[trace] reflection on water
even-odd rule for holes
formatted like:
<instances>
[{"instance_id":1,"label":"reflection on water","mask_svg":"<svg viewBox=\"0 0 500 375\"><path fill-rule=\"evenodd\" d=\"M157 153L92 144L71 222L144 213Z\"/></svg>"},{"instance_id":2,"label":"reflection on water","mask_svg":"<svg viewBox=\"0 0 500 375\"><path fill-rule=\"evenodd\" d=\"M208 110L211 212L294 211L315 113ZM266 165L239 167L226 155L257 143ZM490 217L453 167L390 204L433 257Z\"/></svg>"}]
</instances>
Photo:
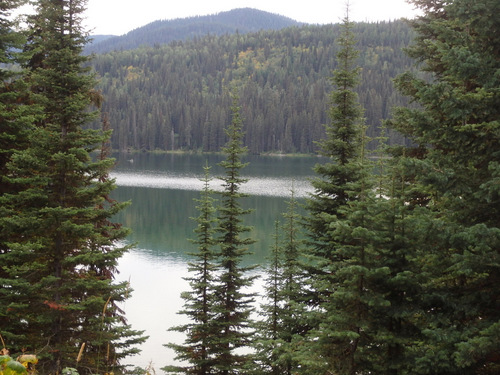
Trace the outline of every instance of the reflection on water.
<instances>
[{"instance_id":1,"label":"reflection on water","mask_svg":"<svg viewBox=\"0 0 500 375\"><path fill-rule=\"evenodd\" d=\"M183 316L176 314L182 308L183 302L180 297L180 293L188 289L188 284L183 278L187 273L187 264L174 256L158 258L150 255L146 249L136 249L121 257L119 264L120 273L118 279L122 281L129 281L132 289L132 297L125 302L123 306L128 321L135 330L146 330L145 334L149 336L148 340L142 345L140 355L131 358L127 363L146 368L151 363L160 375L160 368L173 362L174 353L162 346L169 342L183 342L184 338L181 333L167 331L170 327L184 323Z\"/></svg>"},{"instance_id":2,"label":"reflection on water","mask_svg":"<svg viewBox=\"0 0 500 375\"><path fill-rule=\"evenodd\" d=\"M199 180L203 175L203 166L207 163L215 165L221 160L221 155L164 155L140 154L133 157L118 155L118 166L112 175L116 180L118 187L113 193L113 197L119 201L131 201L131 205L116 216L115 221L133 230L128 240L139 245L120 259L118 280L130 280L133 295L124 305L128 321L134 329L145 330L150 337L141 348L144 352L128 361L135 366L147 367L152 362L157 374L161 374L160 368L174 363L174 352L162 346L170 342L183 343L184 334L167 331L170 327L185 323L185 316L177 314L183 304L180 293L189 289L188 283L182 278L188 276L187 263L191 258L186 254L196 249L187 239L193 238L194 221L189 218L198 216L195 200L204 184ZM251 247L252 254L243 261L247 264L263 264L273 242L272 235L275 220L279 219L286 208L286 202L293 184L297 197L304 197L310 189L309 178L312 174L311 169L318 159L310 158L295 158L251 157L249 166L244 169L248 181L241 190L251 195L241 201L244 208L250 208L254 211L243 219L253 229L247 235L258 241ZM262 279L253 285L252 292L262 291ZM211 171L212 176L220 176L224 171L215 167ZM216 189L221 180L212 179L212 188Z\"/></svg>"},{"instance_id":3,"label":"reflection on water","mask_svg":"<svg viewBox=\"0 0 500 375\"><path fill-rule=\"evenodd\" d=\"M144 172L140 173L134 172L116 172L111 175L116 181L119 186L142 187L150 188L171 189L200 191L203 187L204 182L200 180L201 176L197 177L156 172ZM245 194L283 197L289 197L293 187L296 197L300 198L305 196L312 191L310 183L307 179L296 180L292 178L254 178L248 178L248 181L241 186L241 191ZM219 191L223 188L220 180L214 179L211 183L211 188Z\"/></svg>"}]
</instances>

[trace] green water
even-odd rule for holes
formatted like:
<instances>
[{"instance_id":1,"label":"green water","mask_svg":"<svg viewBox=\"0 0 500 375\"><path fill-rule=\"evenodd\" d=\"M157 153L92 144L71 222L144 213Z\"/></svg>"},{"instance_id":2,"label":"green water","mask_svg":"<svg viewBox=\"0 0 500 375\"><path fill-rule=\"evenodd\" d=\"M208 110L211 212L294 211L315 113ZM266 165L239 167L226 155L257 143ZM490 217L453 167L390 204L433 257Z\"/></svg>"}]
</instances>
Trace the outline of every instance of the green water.
<instances>
[{"instance_id":1,"label":"green water","mask_svg":"<svg viewBox=\"0 0 500 375\"><path fill-rule=\"evenodd\" d=\"M211 186L217 190L219 182L216 178L224 172L216 165L221 159L220 155L143 154L117 155L117 165L112 175L117 181L118 187L112 196L120 201L131 201L131 205L114 219L130 228L132 232L127 241L137 243L136 247L122 258L119 265L119 280L129 280L134 291L124 307L129 321L134 329L145 330L150 339L142 346L143 353L130 361L135 365L147 366L151 361L159 374L160 367L173 363L174 353L161 345L170 342L183 342L183 334L168 332L168 328L183 322L184 317L177 314L183 303L179 294L189 288L183 279L187 274L187 263L190 259L188 253L195 249L188 239L193 237L194 221L189 219L198 215L194 199L199 197L199 190L202 185L203 167L207 162L212 168L211 173L214 177ZM242 160L250 164L242 170L242 175L250 180L241 189L251 194L242 200L242 206L254 210L243 219L253 229L247 234L257 241L251 248L252 254L244 261L249 264L264 264L271 245L275 219L280 219L293 186L297 196L304 197L310 189L308 180L313 176L312 167L319 160L311 157L264 157L250 156ZM253 289L258 292L262 289L261 281L257 281Z\"/></svg>"}]
</instances>

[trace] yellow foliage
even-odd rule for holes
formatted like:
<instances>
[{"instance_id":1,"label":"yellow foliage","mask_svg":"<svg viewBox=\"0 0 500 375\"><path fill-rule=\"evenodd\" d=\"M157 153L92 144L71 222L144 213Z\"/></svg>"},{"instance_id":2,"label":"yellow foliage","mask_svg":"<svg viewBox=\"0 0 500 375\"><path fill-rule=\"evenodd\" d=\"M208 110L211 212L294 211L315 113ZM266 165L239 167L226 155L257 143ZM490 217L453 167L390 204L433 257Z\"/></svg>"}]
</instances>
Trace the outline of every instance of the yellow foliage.
<instances>
[{"instance_id":1,"label":"yellow foliage","mask_svg":"<svg viewBox=\"0 0 500 375\"><path fill-rule=\"evenodd\" d=\"M129 66L127 68L126 80L129 81L136 80L140 78L143 74L143 70L137 67Z\"/></svg>"}]
</instances>

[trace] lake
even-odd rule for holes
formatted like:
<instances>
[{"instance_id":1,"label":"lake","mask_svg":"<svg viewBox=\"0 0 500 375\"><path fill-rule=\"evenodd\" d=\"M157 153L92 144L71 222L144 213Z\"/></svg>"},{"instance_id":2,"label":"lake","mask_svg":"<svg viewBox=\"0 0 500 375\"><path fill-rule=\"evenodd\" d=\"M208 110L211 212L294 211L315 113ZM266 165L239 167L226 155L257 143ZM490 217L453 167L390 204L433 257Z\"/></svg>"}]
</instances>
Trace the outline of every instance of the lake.
<instances>
[{"instance_id":1,"label":"lake","mask_svg":"<svg viewBox=\"0 0 500 375\"><path fill-rule=\"evenodd\" d=\"M182 279L187 276L187 263L191 258L186 254L197 249L187 240L194 237L193 230L196 224L191 218L199 216L194 199L199 198L199 192L203 185L204 166L208 163L211 167L211 188L218 190L221 182L215 177L223 175L224 171L216 164L224 158L220 155L156 154L116 154L117 165L112 174L118 185L112 196L120 201L132 201L131 205L114 219L133 230L127 241L138 244L120 260L118 280L130 281L132 295L123 306L129 323L137 330L145 330L145 334L151 336L141 348L142 353L128 361L135 366L145 367L152 364L157 374L161 374L160 368L174 362L175 353L162 345L171 342L182 343L184 339L183 333L169 332L168 328L186 322L186 317L176 314L184 305L179 293L189 289L188 283ZM258 242L251 246L252 254L243 261L248 264L264 264L272 242L274 223L286 209L286 202L290 197L292 185L298 198L304 198L311 189L309 180L313 175L312 168L320 159L312 157L247 156L242 160L250 164L241 171L242 176L250 180L240 188L251 196L242 199L242 205L254 211L243 219L252 229L249 235ZM252 288L258 292L262 289L260 278Z\"/></svg>"}]
</instances>

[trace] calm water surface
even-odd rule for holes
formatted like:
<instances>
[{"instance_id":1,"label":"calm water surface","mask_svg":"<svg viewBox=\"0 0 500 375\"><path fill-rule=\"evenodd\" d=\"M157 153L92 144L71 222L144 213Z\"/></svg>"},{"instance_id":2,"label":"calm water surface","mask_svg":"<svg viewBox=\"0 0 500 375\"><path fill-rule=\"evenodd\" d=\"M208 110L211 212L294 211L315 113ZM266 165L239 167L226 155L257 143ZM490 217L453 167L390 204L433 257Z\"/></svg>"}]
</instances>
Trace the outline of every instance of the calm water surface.
<instances>
[{"instance_id":1,"label":"calm water surface","mask_svg":"<svg viewBox=\"0 0 500 375\"><path fill-rule=\"evenodd\" d=\"M118 279L130 281L133 293L124 306L128 321L136 330L145 330L145 334L151 336L141 348L143 353L130 359L129 363L143 367L152 364L159 375L163 366L174 363L175 352L162 346L169 342L183 343L183 333L169 332L168 328L186 322L185 317L176 313L184 306L179 294L190 287L183 278L187 276L187 263L190 259L187 254L195 249L188 239L193 237L194 222L189 218L198 216L194 199L199 197L199 191L202 187L203 167L207 164L212 167L211 174L214 178L211 184L212 189L220 189L220 181L215 177L223 175L223 170L216 165L223 158L218 155L171 155L135 154L131 155L117 155L117 166L111 175L116 179L118 187L113 194L119 201L131 201L131 205L115 219L134 231L127 240L138 245L120 260ZM243 161L250 164L242 170L242 177L250 179L241 190L251 195L242 201L243 206L254 209L252 213L245 217L245 223L253 228L250 234L257 242L251 248L253 253L244 262L250 264L264 264L269 249L272 244L272 234L274 223L286 209L286 203L293 185L297 197L305 197L310 190L309 180L313 175L312 168L319 159L311 157L268 157L247 156ZM260 279L253 287L256 292L262 289Z\"/></svg>"}]
</instances>

